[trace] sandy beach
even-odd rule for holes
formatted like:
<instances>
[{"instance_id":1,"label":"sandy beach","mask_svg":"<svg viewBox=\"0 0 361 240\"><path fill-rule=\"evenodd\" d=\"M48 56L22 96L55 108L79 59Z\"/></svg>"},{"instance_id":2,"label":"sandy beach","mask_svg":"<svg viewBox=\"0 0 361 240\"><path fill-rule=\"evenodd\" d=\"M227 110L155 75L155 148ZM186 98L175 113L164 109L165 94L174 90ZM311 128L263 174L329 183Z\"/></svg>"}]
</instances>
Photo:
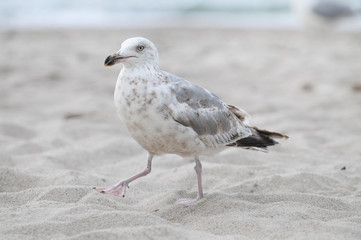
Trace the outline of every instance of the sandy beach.
<instances>
[{"instance_id":1,"label":"sandy beach","mask_svg":"<svg viewBox=\"0 0 361 240\"><path fill-rule=\"evenodd\" d=\"M238 29L150 29L74 30L2 30L0 34L1 55L0 60L0 236L1 240L20 239L104 239L204 239L215 240L264 239L361 239L361 33L333 33L315 34L293 31L242 30ZM105 57L118 50L123 40L134 36L142 36L154 41L159 51L161 68L209 89L228 103L242 108L252 115L252 125L286 134L291 138L272 148L266 153L231 148L214 157L202 157L205 198L195 206L185 207L175 203L180 198L197 196L197 184L193 161L170 154L154 158L152 172L147 176L131 183L125 198L100 194L93 190L94 186L110 185L142 171L146 165L147 154L131 137L116 115L113 100L113 91L121 65L110 68L103 67Z\"/></svg>"}]
</instances>

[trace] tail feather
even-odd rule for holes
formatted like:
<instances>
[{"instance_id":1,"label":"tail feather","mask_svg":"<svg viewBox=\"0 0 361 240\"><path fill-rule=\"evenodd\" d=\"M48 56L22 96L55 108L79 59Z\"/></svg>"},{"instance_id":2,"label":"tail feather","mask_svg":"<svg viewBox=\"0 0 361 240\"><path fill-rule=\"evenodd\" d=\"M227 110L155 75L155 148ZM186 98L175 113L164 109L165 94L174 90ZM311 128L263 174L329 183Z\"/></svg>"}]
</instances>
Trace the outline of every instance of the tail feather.
<instances>
[{"instance_id":1,"label":"tail feather","mask_svg":"<svg viewBox=\"0 0 361 240\"><path fill-rule=\"evenodd\" d=\"M236 142L230 145L231 146L243 147L243 148L256 150L267 151L267 146L272 146L277 144L279 143L272 138L282 138L286 139L289 137L285 135L280 133L267 131L268 130L262 130L255 127L250 127L250 129L252 133L253 134L249 136L236 141Z\"/></svg>"},{"instance_id":2,"label":"tail feather","mask_svg":"<svg viewBox=\"0 0 361 240\"><path fill-rule=\"evenodd\" d=\"M254 129L259 133L266 136L273 138L277 138L279 139L281 138L286 139L290 138L288 136L277 132L273 132L266 130L262 130L255 127L251 127Z\"/></svg>"}]
</instances>

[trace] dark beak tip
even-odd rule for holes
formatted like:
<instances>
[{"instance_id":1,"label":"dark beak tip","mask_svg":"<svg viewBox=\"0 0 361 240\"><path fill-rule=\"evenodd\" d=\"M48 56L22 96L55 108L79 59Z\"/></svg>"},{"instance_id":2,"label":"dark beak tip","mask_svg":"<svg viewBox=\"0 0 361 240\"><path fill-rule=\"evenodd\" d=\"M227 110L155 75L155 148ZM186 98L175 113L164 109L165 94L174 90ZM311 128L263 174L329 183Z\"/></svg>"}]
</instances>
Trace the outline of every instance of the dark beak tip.
<instances>
[{"instance_id":1,"label":"dark beak tip","mask_svg":"<svg viewBox=\"0 0 361 240\"><path fill-rule=\"evenodd\" d=\"M113 61L111 58L111 56L108 56L105 60L104 65L107 66L111 66Z\"/></svg>"}]
</instances>

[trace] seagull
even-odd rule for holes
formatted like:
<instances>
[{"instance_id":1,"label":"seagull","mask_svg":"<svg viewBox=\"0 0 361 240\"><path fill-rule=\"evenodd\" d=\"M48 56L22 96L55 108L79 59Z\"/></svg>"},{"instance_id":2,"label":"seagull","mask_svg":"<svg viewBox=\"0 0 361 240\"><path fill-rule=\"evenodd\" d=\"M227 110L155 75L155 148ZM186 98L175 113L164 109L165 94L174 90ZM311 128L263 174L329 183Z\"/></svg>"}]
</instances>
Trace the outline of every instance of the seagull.
<instances>
[{"instance_id":1,"label":"seagull","mask_svg":"<svg viewBox=\"0 0 361 240\"><path fill-rule=\"evenodd\" d=\"M164 154L174 154L184 157L193 157L195 161L195 167L198 183L198 197L194 199L181 199L177 202L185 206L193 205L203 198L202 177L202 167L199 157L203 155L212 155L230 147L239 147L256 150L267 151L267 147L278 143L272 138L288 138L286 135L257 128L248 125L250 117L245 111L233 105L227 104L208 90L172 74L161 70L158 63L159 59L157 48L150 40L142 37L137 37L124 40L119 51L109 56L105 60L104 66L112 66L119 63L123 65L117 80L114 96L116 111L118 115L127 128L130 134L148 153L147 165L144 171L109 187L95 187L95 191L124 197L129 183L150 173L153 157Z\"/></svg>"}]
</instances>

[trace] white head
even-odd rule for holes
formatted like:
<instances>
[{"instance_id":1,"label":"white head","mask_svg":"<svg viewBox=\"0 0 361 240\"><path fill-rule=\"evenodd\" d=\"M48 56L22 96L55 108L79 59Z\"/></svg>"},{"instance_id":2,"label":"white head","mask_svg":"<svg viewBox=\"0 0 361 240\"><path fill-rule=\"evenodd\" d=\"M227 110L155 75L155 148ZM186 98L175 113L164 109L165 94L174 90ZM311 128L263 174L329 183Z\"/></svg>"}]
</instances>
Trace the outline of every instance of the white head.
<instances>
[{"instance_id":1,"label":"white head","mask_svg":"<svg viewBox=\"0 0 361 240\"><path fill-rule=\"evenodd\" d=\"M141 37L133 37L135 38L130 38L126 40L122 43L119 51L107 57L104 64L106 66L111 66L118 63L122 63L126 67L132 67L149 66L158 67L158 62L159 58L158 56L158 52L154 44L149 40L145 38Z\"/></svg>"}]
</instances>

